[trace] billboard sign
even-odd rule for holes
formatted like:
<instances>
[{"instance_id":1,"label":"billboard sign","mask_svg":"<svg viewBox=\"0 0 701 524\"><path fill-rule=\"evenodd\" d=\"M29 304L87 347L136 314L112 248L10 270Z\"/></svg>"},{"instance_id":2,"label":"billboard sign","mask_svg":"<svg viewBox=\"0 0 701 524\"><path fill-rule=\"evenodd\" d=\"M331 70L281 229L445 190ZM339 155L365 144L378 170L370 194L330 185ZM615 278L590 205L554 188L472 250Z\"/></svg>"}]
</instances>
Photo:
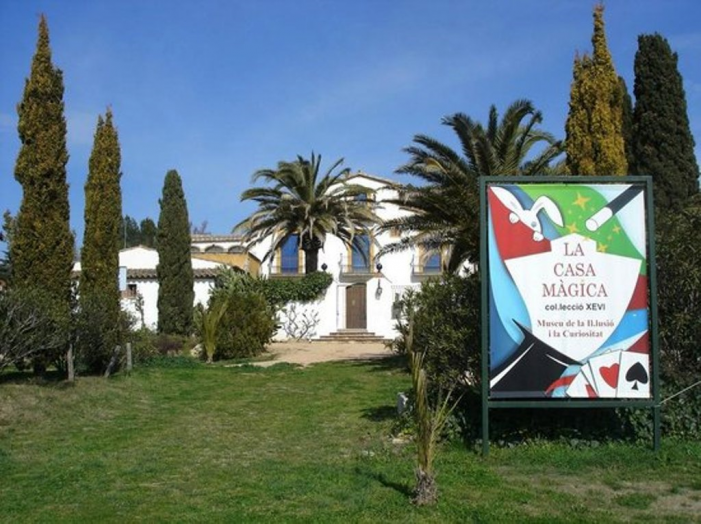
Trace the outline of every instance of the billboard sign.
<instances>
[{"instance_id":1,"label":"billboard sign","mask_svg":"<svg viewBox=\"0 0 701 524\"><path fill-rule=\"evenodd\" d=\"M568 178L566 182L509 180L504 177L486 184L486 242L488 329L489 399L652 399L648 252L648 184L618 178L615 182L602 183L590 178Z\"/></svg>"}]
</instances>

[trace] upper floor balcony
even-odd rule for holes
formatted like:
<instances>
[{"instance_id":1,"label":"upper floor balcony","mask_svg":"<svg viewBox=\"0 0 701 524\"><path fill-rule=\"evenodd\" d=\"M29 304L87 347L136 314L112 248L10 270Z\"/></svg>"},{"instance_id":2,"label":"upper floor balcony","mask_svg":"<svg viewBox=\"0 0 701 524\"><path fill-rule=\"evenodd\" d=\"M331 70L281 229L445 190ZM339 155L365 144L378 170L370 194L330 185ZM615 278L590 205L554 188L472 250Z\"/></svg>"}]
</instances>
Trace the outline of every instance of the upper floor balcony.
<instances>
[{"instance_id":1,"label":"upper floor balcony","mask_svg":"<svg viewBox=\"0 0 701 524\"><path fill-rule=\"evenodd\" d=\"M303 277L305 273L303 266L293 267L282 267L275 265L271 265L270 268L269 278L299 278Z\"/></svg>"},{"instance_id":2,"label":"upper floor balcony","mask_svg":"<svg viewBox=\"0 0 701 524\"><path fill-rule=\"evenodd\" d=\"M340 266L340 278L346 281L365 281L378 275L378 274L382 269L382 265L378 263L376 264L372 261L355 261L351 264L344 264Z\"/></svg>"}]
</instances>

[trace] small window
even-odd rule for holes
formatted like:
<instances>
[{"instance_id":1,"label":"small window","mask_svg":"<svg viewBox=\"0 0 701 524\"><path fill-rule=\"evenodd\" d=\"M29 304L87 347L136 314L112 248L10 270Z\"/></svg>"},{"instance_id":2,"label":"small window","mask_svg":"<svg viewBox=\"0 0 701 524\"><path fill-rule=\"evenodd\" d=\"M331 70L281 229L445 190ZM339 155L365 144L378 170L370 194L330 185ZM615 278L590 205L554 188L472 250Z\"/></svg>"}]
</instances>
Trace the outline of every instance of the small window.
<instances>
[{"instance_id":1,"label":"small window","mask_svg":"<svg viewBox=\"0 0 701 524\"><path fill-rule=\"evenodd\" d=\"M126 298L128 299L132 298L136 298L138 294L137 284L131 283L129 283L124 291L122 291L122 298Z\"/></svg>"}]
</instances>

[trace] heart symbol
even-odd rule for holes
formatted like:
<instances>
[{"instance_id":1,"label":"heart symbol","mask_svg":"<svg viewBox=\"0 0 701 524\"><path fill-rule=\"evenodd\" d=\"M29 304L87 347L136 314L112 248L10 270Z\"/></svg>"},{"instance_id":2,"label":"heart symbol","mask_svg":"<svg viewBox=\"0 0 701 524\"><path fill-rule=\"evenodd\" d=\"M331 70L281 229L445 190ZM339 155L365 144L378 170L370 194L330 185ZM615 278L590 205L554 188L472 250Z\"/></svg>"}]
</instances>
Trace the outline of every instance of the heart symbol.
<instances>
[{"instance_id":1,"label":"heart symbol","mask_svg":"<svg viewBox=\"0 0 701 524\"><path fill-rule=\"evenodd\" d=\"M618 381L619 369L620 367L618 363L615 363L610 366L606 367L602 366L599 371L600 374L606 383L612 388L616 388Z\"/></svg>"}]
</instances>

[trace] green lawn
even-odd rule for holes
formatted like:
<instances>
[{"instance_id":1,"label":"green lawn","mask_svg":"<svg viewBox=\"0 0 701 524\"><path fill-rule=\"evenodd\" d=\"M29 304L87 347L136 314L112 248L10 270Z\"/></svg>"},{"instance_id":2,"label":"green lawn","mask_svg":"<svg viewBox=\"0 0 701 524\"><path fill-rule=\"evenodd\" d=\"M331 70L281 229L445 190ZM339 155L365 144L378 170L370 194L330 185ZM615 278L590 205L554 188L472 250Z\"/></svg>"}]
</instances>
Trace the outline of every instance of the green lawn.
<instances>
[{"instance_id":1,"label":"green lawn","mask_svg":"<svg viewBox=\"0 0 701 524\"><path fill-rule=\"evenodd\" d=\"M701 522L701 444L664 442L659 455L646 448L621 444L573 450L559 444L524 445L509 449L494 447L486 460L458 444L444 447L437 463L440 500L433 508L417 508L408 503L413 480L414 449L411 444L393 442L390 437L396 393L407 388L410 379L391 361L382 362L322 364L303 369L283 365L265 369L204 366L141 369L128 376L80 379L74 387L58 383L38 385L25 378L0 377L0 522L228 522L245 521L286 522Z\"/></svg>"}]
</instances>

